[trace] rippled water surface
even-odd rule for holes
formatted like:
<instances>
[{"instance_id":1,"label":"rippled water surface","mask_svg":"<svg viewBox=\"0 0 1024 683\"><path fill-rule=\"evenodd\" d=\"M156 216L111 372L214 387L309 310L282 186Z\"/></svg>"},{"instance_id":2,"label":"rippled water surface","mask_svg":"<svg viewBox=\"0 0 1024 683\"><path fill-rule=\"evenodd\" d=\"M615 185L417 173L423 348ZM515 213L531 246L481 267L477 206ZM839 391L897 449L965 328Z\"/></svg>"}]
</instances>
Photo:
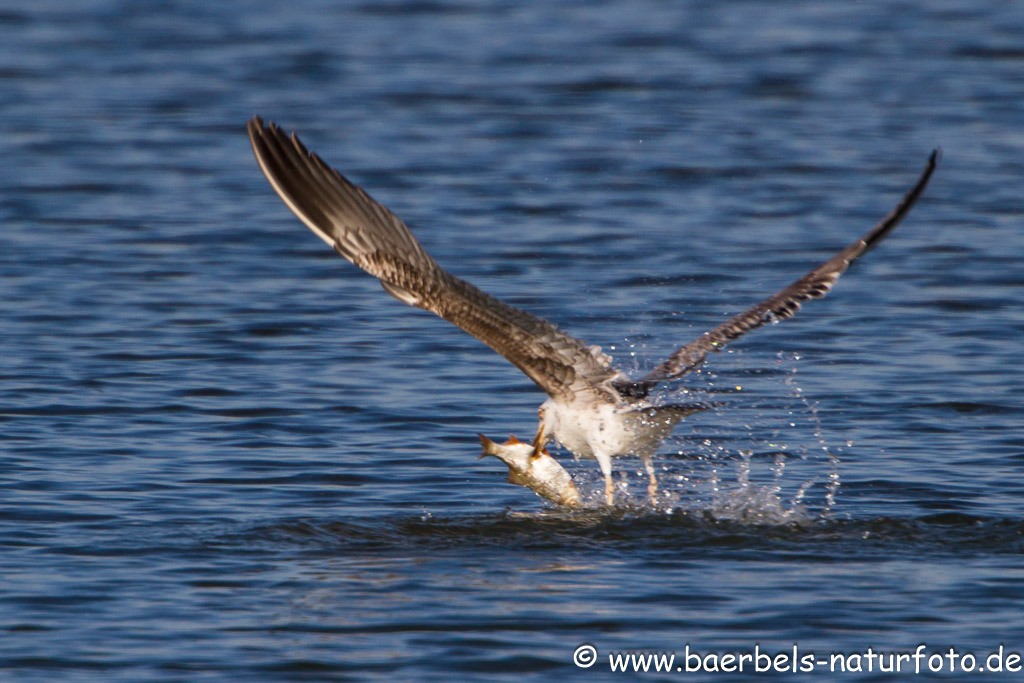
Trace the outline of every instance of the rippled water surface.
<instances>
[{"instance_id":1,"label":"rippled water surface","mask_svg":"<svg viewBox=\"0 0 1024 683\"><path fill-rule=\"evenodd\" d=\"M1024 6L1005 2L316 2L43 2L0 9L0 521L0 669L5 680L314 680L609 677L608 653L631 650L724 652L897 650L1024 651L1024 369L1024 274ZM433 256L451 271L603 348L634 373L791 280L867 230L909 189L934 146L945 153L930 188L901 228L793 321L752 333L674 391L723 404L682 423L656 460L666 497L650 506L640 463L620 461L620 506L562 513L507 482L497 460L479 460L476 434L532 436L541 394L503 359L441 320L394 302L372 279L335 256L290 214L258 172L243 127L254 113L282 124L405 218ZM592 502L601 488L597 467L557 451ZM583 672L572 661L582 642L598 649L598 663ZM727 674L688 673L689 680L728 680ZM867 669L847 680L892 680Z\"/></svg>"}]
</instances>

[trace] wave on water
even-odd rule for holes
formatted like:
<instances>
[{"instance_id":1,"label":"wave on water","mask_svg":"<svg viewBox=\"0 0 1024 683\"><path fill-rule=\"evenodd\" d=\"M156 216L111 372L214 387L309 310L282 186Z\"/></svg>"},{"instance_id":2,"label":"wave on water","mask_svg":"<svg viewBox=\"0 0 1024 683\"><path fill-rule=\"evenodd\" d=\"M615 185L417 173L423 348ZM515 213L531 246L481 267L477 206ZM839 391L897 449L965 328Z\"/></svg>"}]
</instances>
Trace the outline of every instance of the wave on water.
<instances>
[{"instance_id":1,"label":"wave on water","mask_svg":"<svg viewBox=\"0 0 1024 683\"><path fill-rule=\"evenodd\" d=\"M695 511L656 512L648 509L620 507L606 510L587 509L570 511L547 509L532 513L510 512L441 516L397 514L383 518L350 520L297 519L253 526L219 538L219 543L265 544L315 553L378 554L495 549L505 552L554 551L578 552L599 549L657 554L697 551L703 556L753 553L820 560L883 557L1018 555L1024 551L1024 520L948 513L905 518L887 517L759 525Z\"/></svg>"}]
</instances>

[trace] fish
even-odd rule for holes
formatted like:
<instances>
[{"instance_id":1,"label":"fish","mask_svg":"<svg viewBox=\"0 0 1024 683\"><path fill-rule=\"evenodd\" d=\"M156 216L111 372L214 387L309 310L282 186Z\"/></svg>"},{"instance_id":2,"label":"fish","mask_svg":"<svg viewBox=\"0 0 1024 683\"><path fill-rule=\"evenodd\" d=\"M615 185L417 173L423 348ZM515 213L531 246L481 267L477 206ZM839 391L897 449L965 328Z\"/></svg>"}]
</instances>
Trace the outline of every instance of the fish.
<instances>
[{"instance_id":1,"label":"fish","mask_svg":"<svg viewBox=\"0 0 1024 683\"><path fill-rule=\"evenodd\" d=\"M570 475L562 466L539 442L532 444L522 442L513 435L504 444L498 444L482 434L478 434L484 450L480 457L494 456L509 467L508 482L529 488L543 498L565 507L578 507L581 503L581 496Z\"/></svg>"}]
</instances>

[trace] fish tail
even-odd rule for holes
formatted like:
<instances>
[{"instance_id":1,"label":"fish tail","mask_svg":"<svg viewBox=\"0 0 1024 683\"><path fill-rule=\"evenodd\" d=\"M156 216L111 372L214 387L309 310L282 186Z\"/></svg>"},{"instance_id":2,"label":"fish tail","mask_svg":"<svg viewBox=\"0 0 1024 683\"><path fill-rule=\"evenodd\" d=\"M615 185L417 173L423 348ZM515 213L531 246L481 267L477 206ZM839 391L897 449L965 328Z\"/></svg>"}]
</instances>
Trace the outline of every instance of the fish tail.
<instances>
[{"instance_id":1,"label":"fish tail","mask_svg":"<svg viewBox=\"0 0 1024 683\"><path fill-rule=\"evenodd\" d=\"M498 451L497 444L481 433L478 434L483 448L483 452L480 456L481 459L489 455L497 457Z\"/></svg>"}]
</instances>

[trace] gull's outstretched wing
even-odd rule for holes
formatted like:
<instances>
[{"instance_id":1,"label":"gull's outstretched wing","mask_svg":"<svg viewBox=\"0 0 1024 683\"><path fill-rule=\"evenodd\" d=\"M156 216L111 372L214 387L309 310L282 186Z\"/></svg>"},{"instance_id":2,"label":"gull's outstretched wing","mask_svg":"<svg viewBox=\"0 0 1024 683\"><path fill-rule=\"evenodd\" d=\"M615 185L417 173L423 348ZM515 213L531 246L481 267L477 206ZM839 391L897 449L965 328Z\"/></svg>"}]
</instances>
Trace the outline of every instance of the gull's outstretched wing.
<instances>
[{"instance_id":1,"label":"gull's outstretched wing","mask_svg":"<svg viewBox=\"0 0 1024 683\"><path fill-rule=\"evenodd\" d=\"M617 396L606 384L618 376L606 355L561 331L554 324L506 304L442 269L427 253L399 218L313 154L308 151L294 134L288 137L278 126L255 117L246 125L257 161L272 186L289 208L317 235L349 261L379 279L384 289L402 302L430 311L476 337L515 365L549 395L557 398L580 393L603 394L612 399Z\"/></svg>"},{"instance_id":2,"label":"gull's outstretched wing","mask_svg":"<svg viewBox=\"0 0 1024 683\"><path fill-rule=\"evenodd\" d=\"M769 322L774 322L792 317L805 301L824 297L851 263L877 245L905 217L924 190L936 166L939 153L936 149L931 155L922 174L916 184L903 198L898 205L870 231L814 270L784 289L708 332L675 352L664 362L638 381L616 382L615 386L624 395L643 396L658 382L677 378L699 366L710 351L717 351L744 334Z\"/></svg>"}]
</instances>

